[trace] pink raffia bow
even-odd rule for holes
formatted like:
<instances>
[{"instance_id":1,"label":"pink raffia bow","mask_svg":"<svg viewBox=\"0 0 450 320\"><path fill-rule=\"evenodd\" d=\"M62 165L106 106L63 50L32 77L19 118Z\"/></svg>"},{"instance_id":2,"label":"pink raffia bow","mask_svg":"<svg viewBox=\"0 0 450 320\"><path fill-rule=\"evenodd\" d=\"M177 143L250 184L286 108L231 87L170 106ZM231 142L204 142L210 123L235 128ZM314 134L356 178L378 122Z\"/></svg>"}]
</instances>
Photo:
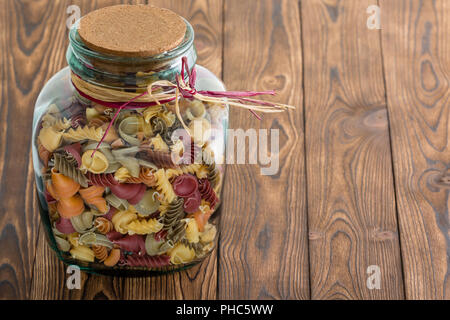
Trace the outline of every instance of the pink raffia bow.
<instances>
[{"instance_id":1,"label":"pink raffia bow","mask_svg":"<svg viewBox=\"0 0 450 320\"><path fill-rule=\"evenodd\" d=\"M267 102L251 99L249 97L264 95L275 95L276 91L215 91L203 90L197 91L195 85L197 73L194 65L191 72L189 69L187 57L183 57L182 62L181 73L176 76L176 86L173 87L178 90L182 97L186 99L195 99L195 94L200 94L204 96L218 98L226 98L237 99L243 103L256 103L260 105L270 106L274 106L272 102ZM170 102L175 100L175 97L159 101L149 102L135 102L136 100L149 94L149 90L135 97L124 103L109 102L96 99L88 95L74 85L75 88L81 96L94 102L107 107L117 109L103 136L91 156L92 158L95 153L103 142L115 120L123 109L130 109L145 108L156 105ZM262 119L254 110L248 109L252 114L260 120ZM188 82L185 81L184 76L185 72L187 74Z\"/></svg>"}]
</instances>

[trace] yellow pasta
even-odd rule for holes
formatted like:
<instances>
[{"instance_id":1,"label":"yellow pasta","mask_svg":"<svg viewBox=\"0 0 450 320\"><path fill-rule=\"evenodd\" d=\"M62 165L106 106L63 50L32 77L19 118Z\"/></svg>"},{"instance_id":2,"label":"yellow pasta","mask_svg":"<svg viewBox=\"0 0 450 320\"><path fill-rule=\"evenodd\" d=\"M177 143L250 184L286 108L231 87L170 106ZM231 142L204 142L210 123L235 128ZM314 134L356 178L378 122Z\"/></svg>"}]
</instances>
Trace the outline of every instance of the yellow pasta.
<instances>
[{"instance_id":1,"label":"yellow pasta","mask_svg":"<svg viewBox=\"0 0 450 320\"><path fill-rule=\"evenodd\" d=\"M128 232L127 226L133 221L138 219L137 218L136 210L133 206L129 205L128 210L122 211L117 212L112 218L112 222L116 231L120 232L122 234L127 234Z\"/></svg>"},{"instance_id":2,"label":"yellow pasta","mask_svg":"<svg viewBox=\"0 0 450 320\"><path fill-rule=\"evenodd\" d=\"M121 183L125 183L126 181L132 177L128 169L124 167L121 167L116 171L114 175L116 180L117 180Z\"/></svg>"},{"instance_id":3,"label":"yellow pasta","mask_svg":"<svg viewBox=\"0 0 450 320\"><path fill-rule=\"evenodd\" d=\"M194 249L192 249L183 244L179 243L175 247L168 251L169 256L171 257L170 260L172 264L181 264L191 262L195 257L195 253Z\"/></svg>"},{"instance_id":4,"label":"yellow pasta","mask_svg":"<svg viewBox=\"0 0 450 320\"><path fill-rule=\"evenodd\" d=\"M128 232L130 235L137 234L142 235L159 232L163 228L163 224L161 223L156 219L143 219L139 220L135 220L131 222L131 223L127 225Z\"/></svg>"},{"instance_id":5,"label":"yellow pasta","mask_svg":"<svg viewBox=\"0 0 450 320\"><path fill-rule=\"evenodd\" d=\"M90 262L94 262L95 260L95 255L93 251L89 247L81 245L78 246L73 248L70 251L72 258L83 261Z\"/></svg>"},{"instance_id":6,"label":"yellow pasta","mask_svg":"<svg viewBox=\"0 0 450 320\"><path fill-rule=\"evenodd\" d=\"M154 149L152 150L159 151L167 152L169 151L169 147L168 146L161 137L159 133L158 135L150 139L150 146Z\"/></svg>"},{"instance_id":7,"label":"yellow pasta","mask_svg":"<svg viewBox=\"0 0 450 320\"><path fill-rule=\"evenodd\" d=\"M63 135L64 139L71 142L76 142L84 140L87 140L100 141L104 133L102 128L100 127L98 128L86 126L82 127L81 126L76 129L71 129Z\"/></svg>"},{"instance_id":8,"label":"yellow pasta","mask_svg":"<svg viewBox=\"0 0 450 320\"><path fill-rule=\"evenodd\" d=\"M190 165L182 166L177 168L167 169L166 172L167 177L169 180L181 175L186 174L190 174L195 175L200 179L208 178L207 177L209 172L206 166L198 164L192 164Z\"/></svg>"},{"instance_id":9,"label":"yellow pasta","mask_svg":"<svg viewBox=\"0 0 450 320\"><path fill-rule=\"evenodd\" d=\"M87 170L95 174L100 174L104 172L108 169L109 165L109 163L106 157L102 152L98 150L94 153L94 150L87 150L83 155L81 161L82 159L82 164L80 168L83 172Z\"/></svg>"},{"instance_id":10,"label":"yellow pasta","mask_svg":"<svg viewBox=\"0 0 450 320\"><path fill-rule=\"evenodd\" d=\"M48 113L42 117L42 126L43 128L47 128L51 127L56 131L62 131L68 129L71 125L71 121L65 118L61 119L58 119L58 118L51 115L51 114Z\"/></svg>"},{"instance_id":11,"label":"yellow pasta","mask_svg":"<svg viewBox=\"0 0 450 320\"><path fill-rule=\"evenodd\" d=\"M158 115L163 109L161 105L154 105L156 106L151 106L146 109L143 113L145 122L150 123L150 120L154 117Z\"/></svg>"},{"instance_id":12,"label":"yellow pasta","mask_svg":"<svg viewBox=\"0 0 450 320\"><path fill-rule=\"evenodd\" d=\"M162 201L160 204L159 209L160 215L162 216L169 210L170 206L170 204L166 202Z\"/></svg>"},{"instance_id":13,"label":"yellow pasta","mask_svg":"<svg viewBox=\"0 0 450 320\"><path fill-rule=\"evenodd\" d=\"M51 152L55 151L60 146L62 141L63 133L61 132L56 131L53 127L47 127L41 129L38 137L39 141L45 149Z\"/></svg>"},{"instance_id":14,"label":"yellow pasta","mask_svg":"<svg viewBox=\"0 0 450 320\"><path fill-rule=\"evenodd\" d=\"M157 116L160 118L165 122L168 127L172 127L176 120L176 118L175 114L170 111L160 111Z\"/></svg>"},{"instance_id":15,"label":"yellow pasta","mask_svg":"<svg viewBox=\"0 0 450 320\"><path fill-rule=\"evenodd\" d=\"M176 198L176 196L172 186L167 177L164 169L159 169L161 170L156 171L155 175L156 181L156 188L163 197L164 201L169 203L173 202Z\"/></svg>"},{"instance_id":16,"label":"yellow pasta","mask_svg":"<svg viewBox=\"0 0 450 320\"><path fill-rule=\"evenodd\" d=\"M216 237L217 231L216 227L213 225L209 223L205 226L205 230L199 235L201 243L204 244L210 243L213 242Z\"/></svg>"},{"instance_id":17,"label":"yellow pasta","mask_svg":"<svg viewBox=\"0 0 450 320\"><path fill-rule=\"evenodd\" d=\"M72 233L67 236L67 239L72 246L75 247L79 246L78 238L79 240L79 234L77 233Z\"/></svg>"},{"instance_id":18,"label":"yellow pasta","mask_svg":"<svg viewBox=\"0 0 450 320\"><path fill-rule=\"evenodd\" d=\"M191 243L198 243L200 240L200 236L198 225L195 219L188 219L186 230L186 239Z\"/></svg>"}]
</instances>

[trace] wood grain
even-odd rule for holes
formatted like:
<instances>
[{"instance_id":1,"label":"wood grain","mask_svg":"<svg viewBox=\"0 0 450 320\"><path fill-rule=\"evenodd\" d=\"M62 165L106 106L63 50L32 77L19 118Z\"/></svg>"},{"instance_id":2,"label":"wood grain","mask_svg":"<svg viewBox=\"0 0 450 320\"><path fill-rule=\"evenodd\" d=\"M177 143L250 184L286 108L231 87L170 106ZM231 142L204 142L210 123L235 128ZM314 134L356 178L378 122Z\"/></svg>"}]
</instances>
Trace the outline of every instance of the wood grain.
<instances>
[{"instance_id":1,"label":"wood grain","mask_svg":"<svg viewBox=\"0 0 450 320\"><path fill-rule=\"evenodd\" d=\"M302 97L302 69L299 10L297 1L251 1L229 0L225 2L224 80L230 90L277 90L278 94L273 100L298 106L295 111L274 116L264 115L260 122L245 111L234 108L231 112L230 124L234 128L257 128L278 129L280 138L280 168L276 175L262 176L258 165L228 165L221 224L218 291L220 299L305 299L309 297L306 211L305 190Z\"/></svg>"},{"instance_id":2,"label":"wood grain","mask_svg":"<svg viewBox=\"0 0 450 320\"><path fill-rule=\"evenodd\" d=\"M35 251L38 235L38 213L34 197L34 174L32 170L30 149L32 117L35 99L47 79L61 67L63 58L58 49L63 41L65 24L65 16L57 13L65 11L65 4L61 1L8 1L1 1L1 49L2 69L0 122L3 124L0 133L1 140L0 153L0 174L2 183L0 187L0 245L2 252L0 259L0 299L29 299ZM47 24L49 21L53 23L50 29Z\"/></svg>"},{"instance_id":3,"label":"wood grain","mask_svg":"<svg viewBox=\"0 0 450 320\"><path fill-rule=\"evenodd\" d=\"M450 242L449 197L450 187L449 180L442 180L444 172L450 168L450 147L449 143L450 125L450 46L449 42L450 30L450 2L445 0L429 1L381 1L382 23L382 42L384 53L384 65L386 72L387 94L391 129L402 252L406 297L410 299L450 299Z\"/></svg>"},{"instance_id":4,"label":"wood grain","mask_svg":"<svg viewBox=\"0 0 450 320\"><path fill-rule=\"evenodd\" d=\"M379 31L366 28L366 8L377 2L369 0L333 1L312 0L301 2L302 26L303 36L306 142L310 268L311 272L311 299L400 299L404 297L395 204L394 188L384 87ZM368 277L367 270L370 265L380 266L381 274L381 289L369 290L366 283Z\"/></svg>"}]
</instances>

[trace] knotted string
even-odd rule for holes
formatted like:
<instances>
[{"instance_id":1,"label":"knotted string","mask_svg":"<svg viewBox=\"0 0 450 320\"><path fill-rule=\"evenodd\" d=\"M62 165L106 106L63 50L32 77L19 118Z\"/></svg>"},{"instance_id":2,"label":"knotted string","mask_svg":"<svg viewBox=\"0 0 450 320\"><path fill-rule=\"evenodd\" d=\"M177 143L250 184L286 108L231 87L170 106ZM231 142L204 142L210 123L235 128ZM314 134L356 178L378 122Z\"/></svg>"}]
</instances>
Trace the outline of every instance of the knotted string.
<instances>
[{"instance_id":1,"label":"knotted string","mask_svg":"<svg viewBox=\"0 0 450 320\"><path fill-rule=\"evenodd\" d=\"M189 70L187 57L182 57L181 73L176 76L176 84L166 80L161 80L154 82L148 86L147 91L136 95L124 103L113 101L105 101L106 97L111 96L117 97L121 96L125 96L129 97L131 94L96 86L83 80L77 75L72 73L72 83L77 91L82 97L109 108L117 109L112 119L91 156L92 158L95 153L103 142L115 120L123 109L129 109L146 108L150 106L164 104L175 100L177 112L177 116L185 128L186 127L179 111L178 100L179 95L186 99L196 99L206 102L228 105L247 109L256 117L260 120L262 119L255 111L267 113L282 112L288 109L293 109L293 106L248 98L261 95L275 95L276 91L216 91L202 90L198 91L195 86L197 75L195 67ZM175 93L160 93L160 88L168 88ZM188 82L183 78L186 72ZM136 100L145 100L144 102Z\"/></svg>"}]
</instances>

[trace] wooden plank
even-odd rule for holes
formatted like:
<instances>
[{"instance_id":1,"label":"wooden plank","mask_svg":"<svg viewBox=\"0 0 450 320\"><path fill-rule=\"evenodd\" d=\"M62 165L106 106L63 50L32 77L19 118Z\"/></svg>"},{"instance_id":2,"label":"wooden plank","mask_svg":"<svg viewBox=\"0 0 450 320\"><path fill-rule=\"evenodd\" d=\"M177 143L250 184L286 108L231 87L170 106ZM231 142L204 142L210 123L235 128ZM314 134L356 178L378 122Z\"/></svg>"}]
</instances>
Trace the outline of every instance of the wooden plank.
<instances>
[{"instance_id":1,"label":"wooden plank","mask_svg":"<svg viewBox=\"0 0 450 320\"><path fill-rule=\"evenodd\" d=\"M391 157L379 34L378 30L369 30L366 26L366 8L377 2L372 0L330 1L312 0L301 2L304 66L304 74L308 199L308 214L310 246L311 292L312 299L400 299L404 297L397 225ZM369 290L367 284L367 268L372 265L379 266L381 273L380 289Z\"/></svg>"},{"instance_id":2,"label":"wooden plank","mask_svg":"<svg viewBox=\"0 0 450 320\"><path fill-rule=\"evenodd\" d=\"M45 81L60 68L63 62L63 56L57 49L64 38L65 16L57 14L66 10L63 1L32 2L18 1L2 1L0 25L1 33L1 71L0 121L2 124L0 134L0 174L2 183L0 187L0 245L2 252L0 259L0 299L29 299L35 251L38 236L39 216L35 205L34 188L34 174L32 168L30 147L32 118L35 100Z\"/></svg>"},{"instance_id":3,"label":"wooden plank","mask_svg":"<svg viewBox=\"0 0 450 320\"><path fill-rule=\"evenodd\" d=\"M205 260L201 265L196 266L189 270L182 272L158 277L126 279L124 283L124 299L215 299L217 290L217 254L215 249L210 257ZM222 72L222 9L223 5L222 0L197 0L193 1L165 0L150 0L149 4L167 8L172 10L184 17L193 25L195 32L195 43L198 53L198 63L206 67L220 77Z\"/></svg>"},{"instance_id":4,"label":"wooden plank","mask_svg":"<svg viewBox=\"0 0 450 320\"><path fill-rule=\"evenodd\" d=\"M309 299L306 207L305 192L303 122L302 101L302 69L299 10L297 1L253 1L227 0L225 4L224 79L229 90L277 90L277 96L269 99L298 106L295 111L273 116L265 114L260 122L246 111L233 108L230 121L231 128L278 129L280 138L280 169L274 176L262 176L258 165L228 165L224 191L224 199L221 221L221 238L219 260L219 299Z\"/></svg>"},{"instance_id":5,"label":"wooden plank","mask_svg":"<svg viewBox=\"0 0 450 320\"><path fill-rule=\"evenodd\" d=\"M381 1L382 31L382 41L390 123L391 127L398 212L400 229L406 298L411 299L450 299L450 260L449 179L441 181L444 172L450 168L450 92L449 88L450 80L450 2L446 0L426 1L400 1Z\"/></svg>"}]
</instances>

